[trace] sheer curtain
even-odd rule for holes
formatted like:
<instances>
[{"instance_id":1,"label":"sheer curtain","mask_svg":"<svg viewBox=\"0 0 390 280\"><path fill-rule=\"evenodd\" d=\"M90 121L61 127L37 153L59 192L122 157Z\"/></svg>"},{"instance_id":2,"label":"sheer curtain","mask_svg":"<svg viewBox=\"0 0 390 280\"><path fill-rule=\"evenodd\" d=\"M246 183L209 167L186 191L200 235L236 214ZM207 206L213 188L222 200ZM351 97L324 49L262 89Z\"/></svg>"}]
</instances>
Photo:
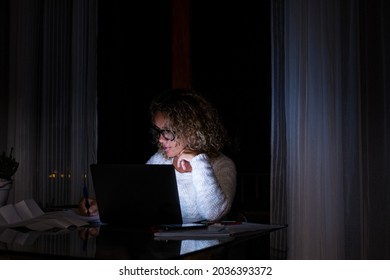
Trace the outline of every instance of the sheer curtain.
<instances>
[{"instance_id":1,"label":"sheer curtain","mask_svg":"<svg viewBox=\"0 0 390 280\"><path fill-rule=\"evenodd\" d=\"M272 0L273 86L271 184L271 223L288 223L287 231L275 237L272 244L276 250L286 250L288 259L381 259L390 257L389 235L390 193L389 139L390 133L389 118L390 108L388 75L389 59L388 21L385 16L390 10L385 1L369 1L305 0Z\"/></svg>"},{"instance_id":2,"label":"sheer curtain","mask_svg":"<svg viewBox=\"0 0 390 280\"><path fill-rule=\"evenodd\" d=\"M91 163L96 162L97 136L96 54L97 24L97 0L73 1L43 1L11 0L9 4L9 59L8 130L7 145L14 148L16 159L21 163L14 179L12 199L16 201L31 197L46 207L51 206L77 203L82 195L82 188L85 183L91 187L88 170Z\"/></svg>"}]
</instances>

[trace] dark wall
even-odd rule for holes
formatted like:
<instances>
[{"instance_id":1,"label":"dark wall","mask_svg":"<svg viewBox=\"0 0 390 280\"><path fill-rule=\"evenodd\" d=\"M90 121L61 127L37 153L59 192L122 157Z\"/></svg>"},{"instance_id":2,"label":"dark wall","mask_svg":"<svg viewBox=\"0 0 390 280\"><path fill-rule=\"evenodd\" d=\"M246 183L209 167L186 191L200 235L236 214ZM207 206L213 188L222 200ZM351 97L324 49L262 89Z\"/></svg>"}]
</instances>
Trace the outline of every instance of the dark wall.
<instances>
[{"instance_id":1,"label":"dark wall","mask_svg":"<svg viewBox=\"0 0 390 280\"><path fill-rule=\"evenodd\" d=\"M270 101L271 93L270 72L270 16L269 1L260 1L260 3L215 1L191 1L191 57L193 86L207 97L218 108L231 137L232 145L225 150L236 162L239 170L250 172L269 173L270 149ZM154 1L150 3L128 2L125 9L118 1L99 1L99 67L98 71L99 105L99 162L143 162L151 155L154 147L149 144L148 131L150 123L147 108L153 95L171 87L171 74L172 20L171 1Z\"/></svg>"},{"instance_id":2,"label":"dark wall","mask_svg":"<svg viewBox=\"0 0 390 280\"><path fill-rule=\"evenodd\" d=\"M209 1L206 6L204 1L192 1L192 44L193 85L211 99L221 114L232 139L232 145L226 151L235 161L240 172L250 172L269 173L270 155L270 120L271 98L271 66L270 59L271 55L270 32L270 1L244 1L240 2L218 1Z\"/></svg>"},{"instance_id":3,"label":"dark wall","mask_svg":"<svg viewBox=\"0 0 390 280\"><path fill-rule=\"evenodd\" d=\"M98 115L98 162L130 163L144 163L155 149L150 143L149 134L150 120L148 112L148 107L152 96L171 87L171 7L168 1L154 1L152 6L149 1L99 1L98 14Z\"/></svg>"}]
</instances>

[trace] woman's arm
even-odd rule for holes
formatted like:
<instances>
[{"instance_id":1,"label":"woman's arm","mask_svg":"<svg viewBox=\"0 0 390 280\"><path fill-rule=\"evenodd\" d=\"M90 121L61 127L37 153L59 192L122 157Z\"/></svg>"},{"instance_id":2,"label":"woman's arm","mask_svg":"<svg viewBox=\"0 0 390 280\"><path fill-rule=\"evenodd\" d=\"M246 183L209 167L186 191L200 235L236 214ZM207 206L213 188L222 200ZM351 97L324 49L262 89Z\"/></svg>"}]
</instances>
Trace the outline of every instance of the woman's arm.
<instances>
[{"instance_id":1,"label":"woman's arm","mask_svg":"<svg viewBox=\"0 0 390 280\"><path fill-rule=\"evenodd\" d=\"M228 213L231 207L234 198L236 187L236 170L234 162L226 156L222 156L215 161L212 166L206 154L199 154L191 160L193 182L196 192L196 202L199 213L207 220L218 220Z\"/></svg>"}]
</instances>

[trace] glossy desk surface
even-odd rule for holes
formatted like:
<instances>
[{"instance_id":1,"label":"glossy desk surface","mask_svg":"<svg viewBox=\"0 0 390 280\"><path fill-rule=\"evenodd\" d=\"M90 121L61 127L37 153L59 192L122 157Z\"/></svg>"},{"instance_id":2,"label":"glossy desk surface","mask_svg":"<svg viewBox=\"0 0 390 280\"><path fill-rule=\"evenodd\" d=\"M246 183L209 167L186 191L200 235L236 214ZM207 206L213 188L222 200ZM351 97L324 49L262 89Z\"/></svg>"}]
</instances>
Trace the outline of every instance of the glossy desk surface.
<instances>
[{"instance_id":1,"label":"glossy desk surface","mask_svg":"<svg viewBox=\"0 0 390 280\"><path fill-rule=\"evenodd\" d=\"M150 229L118 227L105 225L98 227L84 227L46 232L28 231L20 229L6 228L0 228L0 259L127 259L189 259L193 258L204 259L215 258L219 259L232 258L252 258L248 254L248 248L257 252L265 252L265 254L254 256L254 258L267 258L267 247L269 250L269 233L285 228L284 226L253 232L244 236L234 237L225 237L210 239L198 239L198 238L179 240L156 239ZM241 255L235 255L238 251Z\"/></svg>"}]
</instances>

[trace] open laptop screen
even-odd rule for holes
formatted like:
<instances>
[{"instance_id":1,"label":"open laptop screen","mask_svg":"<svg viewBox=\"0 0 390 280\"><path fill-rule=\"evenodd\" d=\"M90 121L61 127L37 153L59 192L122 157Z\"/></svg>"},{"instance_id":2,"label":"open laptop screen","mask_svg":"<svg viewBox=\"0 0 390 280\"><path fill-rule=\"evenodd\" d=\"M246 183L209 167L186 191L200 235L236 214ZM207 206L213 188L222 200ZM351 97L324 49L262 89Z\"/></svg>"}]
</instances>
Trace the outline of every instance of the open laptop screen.
<instances>
[{"instance_id":1,"label":"open laptop screen","mask_svg":"<svg viewBox=\"0 0 390 280\"><path fill-rule=\"evenodd\" d=\"M115 224L123 226L147 226L171 223L182 223L182 219L176 181L175 171L172 165L125 164L92 164L90 167L101 222L111 224Z\"/></svg>"}]
</instances>

